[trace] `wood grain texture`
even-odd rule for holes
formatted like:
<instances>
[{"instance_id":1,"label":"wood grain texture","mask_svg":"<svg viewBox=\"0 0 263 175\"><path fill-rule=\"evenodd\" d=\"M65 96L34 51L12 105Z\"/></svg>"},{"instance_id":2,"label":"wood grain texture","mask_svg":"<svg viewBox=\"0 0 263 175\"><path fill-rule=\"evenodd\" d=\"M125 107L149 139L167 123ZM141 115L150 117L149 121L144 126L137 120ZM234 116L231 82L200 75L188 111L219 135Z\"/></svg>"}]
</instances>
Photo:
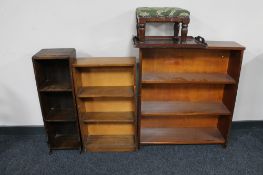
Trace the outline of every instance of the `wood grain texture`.
<instances>
[{"instance_id":1,"label":"wood grain texture","mask_svg":"<svg viewBox=\"0 0 263 175\"><path fill-rule=\"evenodd\" d=\"M143 84L141 92L141 99L145 101L157 100L164 101L193 101L208 102L206 101L218 102L222 101L224 86L219 84L215 85L207 84L193 84L195 85L189 84Z\"/></svg>"},{"instance_id":2,"label":"wood grain texture","mask_svg":"<svg viewBox=\"0 0 263 175\"><path fill-rule=\"evenodd\" d=\"M133 97L134 95L134 90L133 86L97 86L93 87L89 86L91 87L83 87L79 88L77 95L79 98L96 97Z\"/></svg>"},{"instance_id":3,"label":"wood grain texture","mask_svg":"<svg viewBox=\"0 0 263 175\"><path fill-rule=\"evenodd\" d=\"M90 135L92 136L88 136L86 140L86 147L89 151L96 152L119 152L134 151L136 150L135 139L134 141L134 136L130 135L116 136L103 136L105 135L99 136L94 136Z\"/></svg>"},{"instance_id":4,"label":"wood grain texture","mask_svg":"<svg viewBox=\"0 0 263 175\"><path fill-rule=\"evenodd\" d=\"M194 73L192 72L199 73L227 73L227 69L230 52L225 50L216 50L194 49L161 49L155 48L157 49L142 49L142 73L149 72L153 72L157 73L161 72L166 73Z\"/></svg>"},{"instance_id":5,"label":"wood grain texture","mask_svg":"<svg viewBox=\"0 0 263 175\"><path fill-rule=\"evenodd\" d=\"M135 58L96 58L80 59L75 62L74 66L75 88L77 94L77 100L81 131L83 141L83 147L88 151L97 151L101 152L108 151L132 151L136 150L138 145L137 136L137 113L135 112L137 107L136 102L135 89L136 91L136 73ZM126 139L127 134L130 139ZM132 136L132 145L130 142Z\"/></svg>"},{"instance_id":6,"label":"wood grain texture","mask_svg":"<svg viewBox=\"0 0 263 175\"><path fill-rule=\"evenodd\" d=\"M47 135L50 153L54 149L81 149L81 140L79 132L79 127L78 122L77 111L75 103L75 96L73 83L72 72L71 66L76 57L76 53L75 49L71 48L67 49L63 48L64 49L43 49L33 56L32 60L34 68L36 82L44 124Z\"/></svg>"},{"instance_id":7,"label":"wood grain texture","mask_svg":"<svg viewBox=\"0 0 263 175\"><path fill-rule=\"evenodd\" d=\"M216 115L199 115L201 116L196 115L190 116L191 115L175 116L169 116L162 115L158 116L142 116L141 121L141 127L144 128L179 128L181 127L186 128L197 127L195 128L202 127L217 127L218 121L220 116ZM224 117L226 116L222 116L222 118Z\"/></svg>"},{"instance_id":8,"label":"wood grain texture","mask_svg":"<svg viewBox=\"0 0 263 175\"><path fill-rule=\"evenodd\" d=\"M51 48L53 49L43 49L41 50L33 56L33 59L46 59L44 60L51 59L68 59L77 52L76 51L74 48L55 48L57 49Z\"/></svg>"},{"instance_id":9,"label":"wood grain texture","mask_svg":"<svg viewBox=\"0 0 263 175\"><path fill-rule=\"evenodd\" d=\"M223 144L226 142L225 141L219 130L216 128L203 128L197 127L199 128L142 128L141 131L141 144Z\"/></svg>"},{"instance_id":10,"label":"wood grain texture","mask_svg":"<svg viewBox=\"0 0 263 175\"><path fill-rule=\"evenodd\" d=\"M95 98L91 99L83 99L84 104L85 108L81 108L80 110L82 110L79 112L121 112L134 111L134 104L131 98Z\"/></svg>"},{"instance_id":11,"label":"wood grain texture","mask_svg":"<svg viewBox=\"0 0 263 175\"><path fill-rule=\"evenodd\" d=\"M90 112L86 113L81 113L80 116L81 120L85 123L133 123L134 121L134 112Z\"/></svg>"},{"instance_id":12,"label":"wood grain texture","mask_svg":"<svg viewBox=\"0 0 263 175\"><path fill-rule=\"evenodd\" d=\"M227 109L223 103L211 102L196 102L176 101L142 101L142 108L141 115L144 116L173 116L180 115L178 116L189 115L229 115L231 114L229 110Z\"/></svg>"},{"instance_id":13,"label":"wood grain texture","mask_svg":"<svg viewBox=\"0 0 263 175\"><path fill-rule=\"evenodd\" d=\"M40 85L39 91L42 92L52 92L67 91L71 92L72 91L71 84L64 82L60 82L62 83L58 82L46 81Z\"/></svg>"},{"instance_id":14,"label":"wood grain texture","mask_svg":"<svg viewBox=\"0 0 263 175\"><path fill-rule=\"evenodd\" d=\"M99 57L85 58L81 58L81 57L77 59L77 60L73 65L73 67L86 67L84 68L91 67L133 67L135 64L135 57Z\"/></svg>"},{"instance_id":15,"label":"wood grain texture","mask_svg":"<svg viewBox=\"0 0 263 175\"><path fill-rule=\"evenodd\" d=\"M213 143L226 145L228 138L233 114L238 83L242 61L244 47L237 43L233 42L213 42L208 42L208 47L192 49L188 47L182 48L171 48L168 43L163 43L162 47L140 48L140 58L141 62L139 79L142 84L139 96L141 104L140 117L140 142L143 144L206 144Z\"/></svg>"},{"instance_id":16,"label":"wood grain texture","mask_svg":"<svg viewBox=\"0 0 263 175\"><path fill-rule=\"evenodd\" d=\"M81 82L81 86L83 87L90 86L133 86L134 84L134 77L133 68L117 67L109 67L103 68L105 67L95 68L91 67L89 68L78 68L76 69L80 72L80 76L79 78Z\"/></svg>"},{"instance_id":17,"label":"wood grain texture","mask_svg":"<svg viewBox=\"0 0 263 175\"><path fill-rule=\"evenodd\" d=\"M76 120L75 116L74 111L73 109L57 109L53 108L55 109L51 109L48 113L45 119L46 122L75 122Z\"/></svg>"},{"instance_id":18,"label":"wood grain texture","mask_svg":"<svg viewBox=\"0 0 263 175\"><path fill-rule=\"evenodd\" d=\"M165 73L145 72L142 76L142 83L145 84L171 83L178 84L235 84L235 80L233 78L226 74L220 73L174 73Z\"/></svg>"},{"instance_id":19,"label":"wood grain texture","mask_svg":"<svg viewBox=\"0 0 263 175\"><path fill-rule=\"evenodd\" d=\"M90 124L84 124L84 128L85 133L84 135L120 135L134 135L134 126L133 124L129 124L123 123L122 124L118 123L92 123Z\"/></svg>"}]
</instances>

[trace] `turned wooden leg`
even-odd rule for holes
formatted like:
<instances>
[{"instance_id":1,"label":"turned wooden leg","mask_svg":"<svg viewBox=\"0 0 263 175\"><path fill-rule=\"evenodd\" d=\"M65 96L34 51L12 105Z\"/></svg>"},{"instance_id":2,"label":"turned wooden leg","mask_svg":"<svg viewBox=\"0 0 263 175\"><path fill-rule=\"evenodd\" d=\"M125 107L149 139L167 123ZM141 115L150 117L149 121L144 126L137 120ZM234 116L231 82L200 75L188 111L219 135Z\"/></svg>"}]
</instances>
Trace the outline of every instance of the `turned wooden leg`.
<instances>
[{"instance_id":1,"label":"turned wooden leg","mask_svg":"<svg viewBox=\"0 0 263 175\"><path fill-rule=\"evenodd\" d=\"M145 40L145 23L141 23L139 24L138 25L138 29L139 35L138 38L139 36L139 41L142 42Z\"/></svg>"},{"instance_id":2,"label":"turned wooden leg","mask_svg":"<svg viewBox=\"0 0 263 175\"><path fill-rule=\"evenodd\" d=\"M188 23L182 23L181 34L181 41L184 42L185 42L187 38L188 28Z\"/></svg>"},{"instance_id":3,"label":"turned wooden leg","mask_svg":"<svg viewBox=\"0 0 263 175\"><path fill-rule=\"evenodd\" d=\"M174 26L174 37L178 37L179 35L179 27L180 27L179 23L175 23Z\"/></svg>"}]
</instances>

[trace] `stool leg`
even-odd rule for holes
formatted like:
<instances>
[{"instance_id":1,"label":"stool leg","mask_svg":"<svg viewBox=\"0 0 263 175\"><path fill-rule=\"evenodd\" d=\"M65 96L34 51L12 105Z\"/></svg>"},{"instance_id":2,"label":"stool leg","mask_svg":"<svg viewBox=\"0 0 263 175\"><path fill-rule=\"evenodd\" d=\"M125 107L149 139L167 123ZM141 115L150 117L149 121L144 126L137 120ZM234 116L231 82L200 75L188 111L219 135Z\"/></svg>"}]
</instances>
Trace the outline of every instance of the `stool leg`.
<instances>
[{"instance_id":1,"label":"stool leg","mask_svg":"<svg viewBox=\"0 0 263 175\"><path fill-rule=\"evenodd\" d=\"M139 29L138 28L139 35L139 39L142 43L145 39L145 23L141 23L137 25L139 25L138 27Z\"/></svg>"},{"instance_id":2,"label":"stool leg","mask_svg":"<svg viewBox=\"0 0 263 175\"><path fill-rule=\"evenodd\" d=\"M179 23L176 22L174 25L174 37L178 37L179 35L179 26L180 28Z\"/></svg>"},{"instance_id":3,"label":"stool leg","mask_svg":"<svg viewBox=\"0 0 263 175\"><path fill-rule=\"evenodd\" d=\"M187 38L188 28L188 23L182 23L181 34L181 41L184 42L185 42Z\"/></svg>"}]
</instances>

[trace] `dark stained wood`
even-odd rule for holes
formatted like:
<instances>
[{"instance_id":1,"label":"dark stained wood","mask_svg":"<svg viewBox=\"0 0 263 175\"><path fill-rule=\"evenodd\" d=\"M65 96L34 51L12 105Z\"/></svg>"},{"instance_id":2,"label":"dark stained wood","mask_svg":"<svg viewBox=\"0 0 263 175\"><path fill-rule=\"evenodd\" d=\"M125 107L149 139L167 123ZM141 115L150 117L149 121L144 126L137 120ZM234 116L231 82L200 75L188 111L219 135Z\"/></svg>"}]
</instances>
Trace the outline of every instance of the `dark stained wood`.
<instances>
[{"instance_id":1,"label":"dark stained wood","mask_svg":"<svg viewBox=\"0 0 263 175\"><path fill-rule=\"evenodd\" d=\"M83 87L79 88L78 94L76 95L80 98L95 97L132 97L134 96L133 87L127 86L97 86L95 87Z\"/></svg>"},{"instance_id":2,"label":"dark stained wood","mask_svg":"<svg viewBox=\"0 0 263 175\"><path fill-rule=\"evenodd\" d=\"M41 85L39 89L39 91L44 92L50 92L63 91L67 91L71 92L72 91L71 86L69 83L60 82L62 83L56 82L47 81L42 84Z\"/></svg>"},{"instance_id":3,"label":"dark stained wood","mask_svg":"<svg viewBox=\"0 0 263 175\"><path fill-rule=\"evenodd\" d=\"M86 67L84 68L91 67L131 67L135 65L135 61L134 57L102 57L84 58L85 57L81 58L81 57L77 59L77 61L72 65L75 67Z\"/></svg>"},{"instance_id":4,"label":"dark stained wood","mask_svg":"<svg viewBox=\"0 0 263 175\"><path fill-rule=\"evenodd\" d=\"M139 48L203 48L207 47L206 45L197 40L195 40L195 38L190 36L186 37L186 39L187 40L183 41L182 37L166 36L157 36L159 37L153 36L147 36L143 42L142 42L136 38L133 39L134 45L134 47Z\"/></svg>"},{"instance_id":5,"label":"dark stained wood","mask_svg":"<svg viewBox=\"0 0 263 175\"><path fill-rule=\"evenodd\" d=\"M43 49L41 50L33 56L33 59L45 59L43 60L52 59L68 59L73 55L71 54L75 54L75 52L76 52L74 48L53 48L51 49Z\"/></svg>"},{"instance_id":6,"label":"dark stained wood","mask_svg":"<svg viewBox=\"0 0 263 175\"><path fill-rule=\"evenodd\" d=\"M134 136L128 135L110 136L93 135L87 137L86 147L89 151L96 152L119 152L134 151L136 150L135 139L134 141Z\"/></svg>"},{"instance_id":7,"label":"dark stained wood","mask_svg":"<svg viewBox=\"0 0 263 175\"><path fill-rule=\"evenodd\" d=\"M142 128L141 131L141 144L223 144L225 141L219 130L216 128L207 128L197 127L195 128Z\"/></svg>"},{"instance_id":8,"label":"dark stained wood","mask_svg":"<svg viewBox=\"0 0 263 175\"><path fill-rule=\"evenodd\" d=\"M179 17L136 17L137 27L137 37L138 37L140 42L144 42L145 40L145 28L147 23L180 23L182 24L181 33L181 38L182 38L181 42L185 42L187 37L188 29L188 25L190 22L190 17L188 16L185 17L181 16ZM177 27L173 28L175 29L174 33L176 34L174 35L178 34L178 24Z\"/></svg>"},{"instance_id":9,"label":"dark stained wood","mask_svg":"<svg viewBox=\"0 0 263 175\"><path fill-rule=\"evenodd\" d=\"M142 76L142 82L143 84L154 83L166 83L185 84L195 84L193 83L200 84L235 84L235 80L233 78L226 74L218 73L151 73L145 72Z\"/></svg>"},{"instance_id":10,"label":"dark stained wood","mask_svg":"<svg viewBox=\"0 0 263 175\"><path fill-rule=\"evenodd\" d=\"M71 68L72 64L76 57L76 53L75 49L43 49L33 56L32 60L34 68L36 82L44 124L46 130L49 146L50 152L54 149L81 149L81 139L79 133L78 120L76 107L75 102L75 97L72 74Z\"/></svg>"},{"instance_id":11,"label":"dark stained wood","mask_svg":"<svg viewBox=\"0 0 263 175\"><path fill-rule=\"evenodd\" d=\"M67 135L58 135L60 136L55 136L55 138L51 139L50 142L50 148L53 149L67 149L78 148L80 144L79 137L78 135L71 135L73 136Z\"/></svg>"},{"instance_id":12,"label":"dark stained wood","mask_svg":"<svg viewBox=\"0 0 263 175\"><path fill-rule=\"evenodd\" d=\"M213 102L196 102L176 101L142 101L142 108L141 115L144 116L170 116L197 115L229 115L231 114L229 110L227 109L223 103Z\"/></svg>"},{"instance_id":13,"label":"dark stained wood","mask_svg":"<svg viewBox=\"0 0 263 175\"><path fill-rule=\"evenodd\" d=\"M135 118L134 116L134 112L88 112L86 113L81 113L80 116L81 120L85 123L133 123Z\"/></svg>"},{"instance_id":14,"label":"dark stained wood","mask_svg":"<svg viewBox=\"0 0 263 175\"><path fill-rule=\"evenodd\" d=\"M76 122L75 113L74 115L74 110L72 109L58 109L52 108L48 113L46 116L45 121L48 122Z\"/></svg>"}]
</instances>

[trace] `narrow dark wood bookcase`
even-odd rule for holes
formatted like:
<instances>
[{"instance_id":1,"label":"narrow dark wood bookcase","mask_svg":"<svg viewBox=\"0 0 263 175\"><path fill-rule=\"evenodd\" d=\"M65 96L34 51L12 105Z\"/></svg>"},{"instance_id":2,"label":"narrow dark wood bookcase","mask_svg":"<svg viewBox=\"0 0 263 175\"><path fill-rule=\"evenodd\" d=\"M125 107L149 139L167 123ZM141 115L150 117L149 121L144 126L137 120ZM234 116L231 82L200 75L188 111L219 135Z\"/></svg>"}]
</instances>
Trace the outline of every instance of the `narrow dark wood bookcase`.
<instances>
[{"instance_id":1,"label":"narrow dark wood bookcase","mask_svg":"<svg viewBox=\"0 0 263 175\"><path fill-rule=\"evenodd\" d=\"M75 49L68 48L70 49L43 49L36 54L32 58L34 69L37 88L41 107L44 124L48 138L48 142L50 153L55 149L81 149L81 140L78 121L77 112L75 101L74 85L73 81L72 72L72 64L76 58L76 53Z\"/></svg>"},{"instance_id":2,"label":"narrow dark wood bookcase","mask_svg":"<svg viewBox=\"0 0 263 175\"><path fill-rule=\"evenodd\" d=\"M118 151L133 151L137 150L138 144L137 138L136 87L136 69L135 58L131 57L129 58L78 58L76 62L73 65L73 69L75 84L75 94L76 92L78 110L80 127L83 144L85 151L97 152Z\"/></svg>"},{"instance_id":3,"label":"narrow dark wood bookcase","mask_svg":"<svg viewBox=\"0 0 263 175\"><path fill-rule=\"evenodd\" d=\"M228 137L232 121L242 61L244 47L234 42L227 42L211 41L206 48L190 48L194 46L187 41L182 45L174 44L170 41L163 40L151 39L147 38L145 42L135 43L135 47L140 48L139 55L139 88L138 99L140 144L218 144L227 145Z\"/></svg>"}]
</instances>

